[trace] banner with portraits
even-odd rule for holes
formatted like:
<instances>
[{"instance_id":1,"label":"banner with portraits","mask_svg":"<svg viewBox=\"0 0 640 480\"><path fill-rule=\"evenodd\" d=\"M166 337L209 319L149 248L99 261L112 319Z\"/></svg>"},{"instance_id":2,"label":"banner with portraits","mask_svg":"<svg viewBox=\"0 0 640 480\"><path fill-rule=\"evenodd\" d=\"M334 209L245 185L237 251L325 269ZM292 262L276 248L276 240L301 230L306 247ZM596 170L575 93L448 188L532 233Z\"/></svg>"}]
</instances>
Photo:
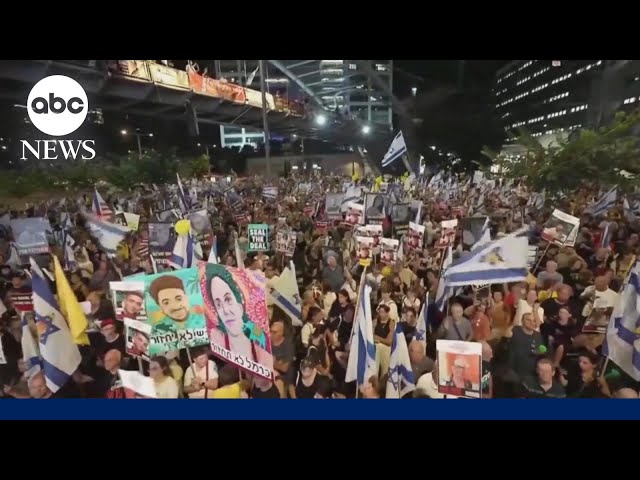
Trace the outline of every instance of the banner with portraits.
<instances>
[{"instance_id":1,"label":"banner with portraits","mask_svg":"<svg viewBox=\"0 0 640 480\"><path fill-rule=\"evenodd\" d=\"M399 239L393 239L383 238L380 240L382 253L381 256L381 263L391 265L396 263L397 259L397 255L399 248Z\"/></svg>"},{"instance_id":2,"label":"banner with portraits","mask_svg":"<svg viewBox=\"0 0 640 480\"><path fill-rule=\"evenodd\" d=\"M363 225L365 216L364 215L364 206L360 204L353 202L347 202L347 209L345 218L344 223L349 226Z\"/></svg>"},{"instance_id":3,"label":"banner with portraits","mask_svg":"<svg viewBox=\"0 0 640 480\"><path fill-rule=\"evenodd\" d=\"M191 230L195 236L197 241L204 247L210 247L213 235L213 230L208 213L206 209L203 209L191 212L185 216L190 222L191 226Z\"/></svg>"},{"instance_id":4,"label":"banner with portraits","mask_svg":"<svg viewBox=\"0 0 640 480\"><path fill-rule=\"evenodd\" d=\"M42 217L35 217L33 218L22 218L12 219L10 223L13 234L14 241L20 256L29 255L45 254L49 252L49 246L48 235L53 235L53 231L50 225L48 218Z\"/></svg>"},{"instance_id":5,"label":"banner with portraits","mask_svg":"<svg viewBox=\"0 0 640 480\"><path fill-rule=\"evenodd\" d=\"M477 342L471 342L448 340L436 340L438 375L438 390L441 394L467 398L481 398L482 358L482 344Z\"/></svg>"},{"instance_id":6,"label":"banner with portraits","mask_svg":"<svg viewBox=\"0 0 640 480\"><path fill-rule=\"evenodd\" d=\"M164 223L168 223L172 224L176 222L181 219L181 215L179 211L175 209L168 209L158 212L157 216L160 221Z\"/></svg>"},{"instance_id":7,"label":"banner with portraits","mask_svg":"<svg viewBox=\"0 0 640 480\"><path fill-rule=\"evenodd\" d=\"M175 231L172 223L148 223L149 239L149 252L157 264L168 265L169 258L171 257L176 237Z\"/></svg>"},{"instance_id":8,"label":"banner with portraits","mask_svg":"<svg viewBox=\"0 0 640 480\"><path fill-rule=\"evenodd\" d=\"M409 223L416 215L412 212L410 203L398 203L391 206L391 218L394 234L400 236L405 234L408 229Z\"/></svg>"},{"instance_id":9,"label":"banner with portraits","mask_svg":"<svg viewBox=\"0 0 640 480\"><path fill-rule=\"evenodd\" d=\"M242 198L234 187L227 189L224 193L224 197L228 206L237 213L243 208L243 202Z\"/></svg>"},{"instance_id":10,"label":"banner with portraits","mask_svg":"<svg viewBox=\"0 0 640 480\"><path fill-rule=\"evenodd\" d=\"M199 266L201 281L201 289L205 304L207 330L209 334L212 352L221 359L233 364L249 373L269 380L273 380L273 357L271 353L270 331L266 300L266 278L262 272L203 263Z\"/></svg>"},{"instance_id":11,"label":"banner with portraits","mask_svg":"<svg viewBox=\"0 0 640 480\"><path fill-rule=\"evenodd\" d=\"M545 224L541 234L541 238L558 246L565 246L574 247L580 222L578 218L563 212L555 208L550 217Z\"/></svg>"},{"instance_id":12,"label":"banner with portraits","mask_svg":"<svg viewBox=\"0 0 640 480\"><path fill-rule=\"evenodd\" d=\"M409 228L406 235L405 234L407 248L411 250L420 250L423 248L424 242L425 226L412 222L409 223Z\"/></svg>"},{"instance_id":13,"label":"banner with portraits","mask_svg":"<svg viewBox=\"0 0 640 480\"><path fill-rule=\"evenodd\" d=\"M342 213L341 208L343 201L344 197L344 193L327 193L325 197L325 212L327 219L334 220L342 220Z\"/></svg>"},{"instance_id":14,"label":"banner with portraits","mask_svg":"<svg viewBox=\"0 0 640 480\"><path fill-rule=\"evenodd\" d=\"M374 239L370 237L357 236L355 237L357 248L359 264L366 267L370 266L372 261L373 253Z\"/></svg>"},{"instance_id":15,"label":"banner with portraits","mask_svg":"<svg viewBox=\"0 0 640 480\"><path fill-rule=\"evenodd\" d=\"M275 251L279 253L283 254L287 256L293 256L295 250L297 238L297 232L290 230L285 231L278 231L276 234Z\"/></svg>"},{"instance_id":16,"label":"banner with portraits","mask_svg":"<svg viewBox=\"0 0 640 480\"><path fill-rule=\"evenodd\" d=\"M145 288L145 302L148 322L151 326L150 349L150 356L159 355L167 351L208 344L208 340L205 322L203 298L200 288L200 281L197 268L189 268L175 271L144 276Z\"/></svg>"},{"instance_id":17,"label":"banner with portraits","mask_svg":"<svg viewBox=\"0 0 640 480\"><path fill-rule=\"evenodd\" d=\"M456 231L458 224L458 219L453 219L451 220L446 220L441 222L441 226L440 237L437 244L438 248L446 248L453 245L454 241L455 241Z\"/></svg>"},{"instance_id":18,"label":"banner with portraits","mask_svg":"<svg viewBox=\"0 0 640 480\"><path fill-rule=\"evenodd\" d=\"M386 216L388 209L388 202L386 194L378 193L367 193L365 197L365 204L364 206L366 223L374 223L381 224Z\"/></svg>"},{"instance_id":19,"label":"banner with portraits","mask_svg":"<svg viewBox=\"0 0 640 480\"><path fill-rule=\"evenodd\" d=\"M124 322L125 328L125 345L126 353L132 357L141 358L148 361L150 357L149 354L149 350L151 330L151 326L146 322L125 318Z\"/></svg>"},{"instance_id":20,"label":"banner with portraits","mask_svg":"<svg viewBox=\"0 0 640 480\"><path fill-rule=\"evenodd\" d=\"M110 286L111 296L116 318L121 321L128 319L140 321L146 321L147 317L145 303L145 285L143 281L119 281L117 282L110 282Z\"/></svg>"}]
</instances>

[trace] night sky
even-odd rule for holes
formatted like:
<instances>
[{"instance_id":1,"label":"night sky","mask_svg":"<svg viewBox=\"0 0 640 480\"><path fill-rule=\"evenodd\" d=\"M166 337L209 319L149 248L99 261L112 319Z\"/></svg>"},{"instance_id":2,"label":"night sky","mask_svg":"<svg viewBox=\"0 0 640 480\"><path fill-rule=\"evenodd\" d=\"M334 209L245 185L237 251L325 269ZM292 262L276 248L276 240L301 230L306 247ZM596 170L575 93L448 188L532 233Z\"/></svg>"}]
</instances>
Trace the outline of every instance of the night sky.
<instances>
[{"instance_id":1,"label":"night sky","mask_svg":"<svg viewBox=\"0 0 640 480\"><path fill-rule=\"evenodd\" d=\"M396 70L394 79L396 96L403 97L410 93L411 87L415 86L419 89L427 89L444 85L457 85L460 71L461 60L394 60L394 66ZM511 60L465 60L464 65L464 72L463 79L465 88L480 89L491 89L496 71Z\"/></svg>"}]
</instances>

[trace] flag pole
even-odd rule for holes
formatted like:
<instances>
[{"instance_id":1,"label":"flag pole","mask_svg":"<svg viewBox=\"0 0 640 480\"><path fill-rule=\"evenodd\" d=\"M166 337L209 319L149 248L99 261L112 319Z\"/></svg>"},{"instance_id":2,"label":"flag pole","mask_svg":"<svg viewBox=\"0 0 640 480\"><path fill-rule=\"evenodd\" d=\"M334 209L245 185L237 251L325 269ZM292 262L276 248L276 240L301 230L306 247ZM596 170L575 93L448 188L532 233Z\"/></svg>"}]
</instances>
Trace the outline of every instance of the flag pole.
<instances>
[{"instance_id":1,"label":"flag pole","mask_svg":"<svg viewBox=\"0 0 640 480\"><path fill-rule=\"evenodd\" d=\"M367 270L367 267L365 266L361 275L356 302L356 307L354 311L354 317L352 323L352 327L349 341L350 349L355 329L354 329L363 292L365 283L365 278ZM359 391L360 385L359 386L356 378L356 387L355 398L357 399L359 395ZM348 365L348 359L347 362Z\"/></svg>"}]
</instances>

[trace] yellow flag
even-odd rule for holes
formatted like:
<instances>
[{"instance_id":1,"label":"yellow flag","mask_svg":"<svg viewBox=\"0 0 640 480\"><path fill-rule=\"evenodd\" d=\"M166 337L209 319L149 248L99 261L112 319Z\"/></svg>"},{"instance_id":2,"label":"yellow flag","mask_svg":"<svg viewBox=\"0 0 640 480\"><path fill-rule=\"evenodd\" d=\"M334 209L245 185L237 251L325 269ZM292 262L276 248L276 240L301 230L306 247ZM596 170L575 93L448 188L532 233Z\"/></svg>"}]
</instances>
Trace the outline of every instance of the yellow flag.
<instances>
[{"instance_id":1,"label":"yellow flag","mask_svg":"<svg viewBox=\"0 0 640 480\"><path fill-rule=\"evenodd\" d=\"M76 345L89 345L90 343L86 331L88 327L88 322L86 317L64 273L58 258L54 254L53 258L54 264L54 275L57 293L57 297L61 312L66 319L69 325L70 331Z\"/></svg>"}]
</instances>

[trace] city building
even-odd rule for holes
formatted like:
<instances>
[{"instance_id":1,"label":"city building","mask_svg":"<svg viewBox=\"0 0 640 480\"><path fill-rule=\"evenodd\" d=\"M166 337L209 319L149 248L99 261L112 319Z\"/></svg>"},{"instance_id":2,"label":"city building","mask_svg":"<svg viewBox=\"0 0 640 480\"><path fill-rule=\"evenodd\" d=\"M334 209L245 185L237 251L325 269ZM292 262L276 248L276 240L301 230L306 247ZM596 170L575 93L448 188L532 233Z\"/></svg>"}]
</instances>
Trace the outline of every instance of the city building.
<instances>
[{"instance_id":1,"label":"city building","mask_svg":"<svg viewBox=\"0 0 640 480\"><path fill-rule=\"evenodd\" d=\"M280 62L287 70L286 74L269 62L265 62L267 76L265 80L269 93L277 93L291 99L303 100L312 92L324 108L360 119L365 123L376 123L386 125L392 130L392 111L391 94L393 87L393 60L289 60ZM260 89L260 73L258 67L258 60L215 60L215 78L224 78L231 82L256 89ZM264 141L263 132L239 127L220 126L221 146L241 146L251 144L255 146ZM296 80L290 77L295 76Z\"/></svg>"},{"instance_id":2,"label":"city building","mask_svg":"<svg viewBox=\"0 0 640 480\"><path fill-rule=\"evenodd\" d=\"M616 111L634 109L634 103L640 101L640 62L629 60L515 60L499 70L496 75L495 90L497 111L507 130L516 133L518 127L525 128L544 145L548 145L558 136L568 135L581 128L593 128L610 121ZM518 149L510 145L516 139L512 136L505 147L506 151Z\"/></svg>"}]
</instances>

